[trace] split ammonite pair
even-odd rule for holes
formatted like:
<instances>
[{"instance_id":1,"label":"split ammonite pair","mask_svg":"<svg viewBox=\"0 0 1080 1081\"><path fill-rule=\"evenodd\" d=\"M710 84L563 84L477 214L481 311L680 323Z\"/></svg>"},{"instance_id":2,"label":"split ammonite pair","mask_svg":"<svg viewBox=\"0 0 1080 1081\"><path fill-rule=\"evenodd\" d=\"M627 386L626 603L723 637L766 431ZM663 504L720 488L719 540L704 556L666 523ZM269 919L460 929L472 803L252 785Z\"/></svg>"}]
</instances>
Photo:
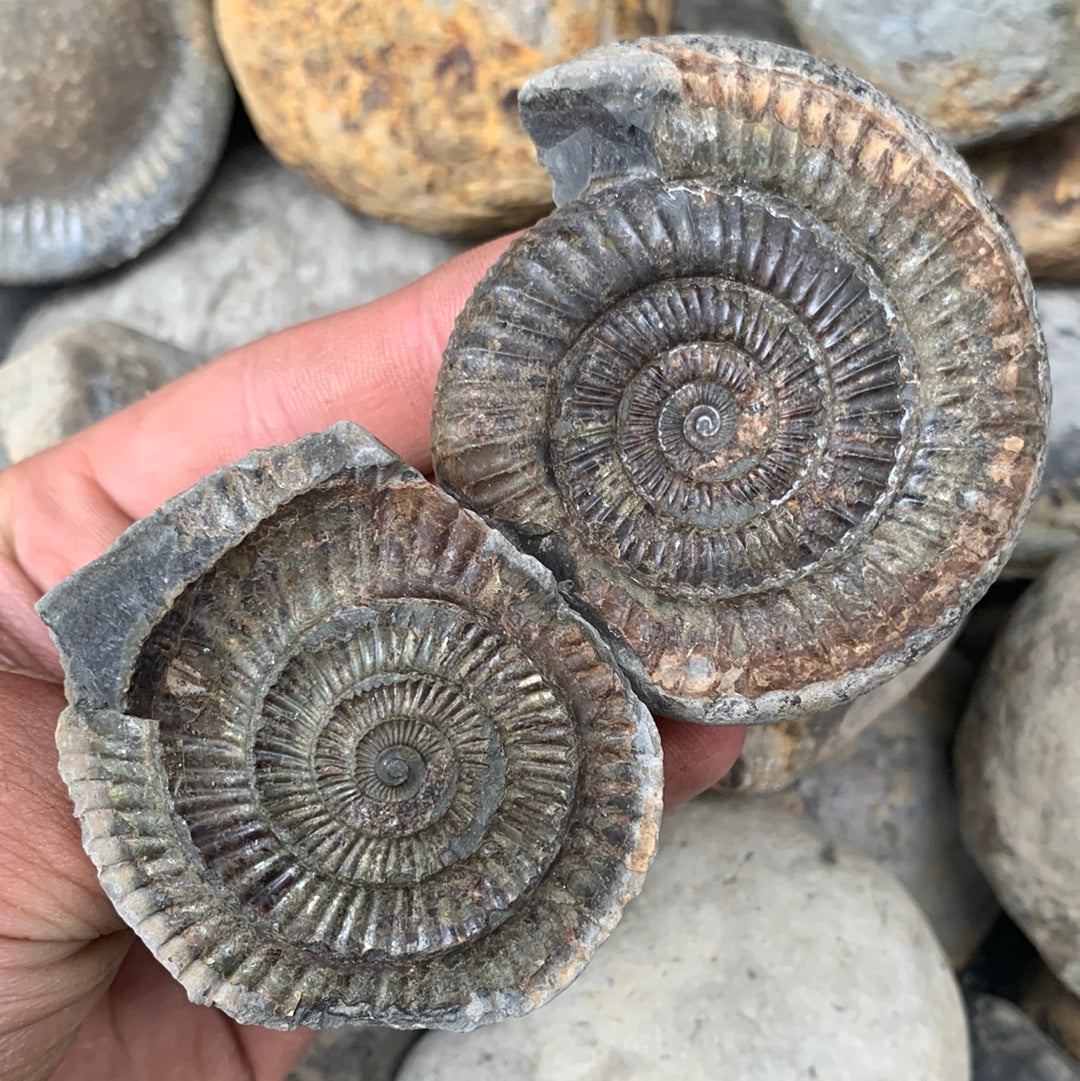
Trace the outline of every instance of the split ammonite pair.
<instances>
[{"instance_id":1,"label":"split ammonite pair","mask_svg":"<svg viewBox=\"0 0 1080 1081\"><path fill-rule=\"evenodd\" d=\"M700 723L763 722L831 707L883 681L943 640L994 577L1021 526L1041 469L1049 387L1030 283L1006 228L960 160L919 123L857 78L788 49L715 38L668 38L601 48L536 78L520 93L522 118L554 180L559 209L513 244L466 304L448 348L437 389L431 442L444 495L360 430L346 424L221 470L131 528L106 555L59 586L40 606L64 657L70 705L59 722L61 765L103 886L121 914L196 999L242 1020L280 1027L361 1022L463 1029L527 1011L570 983L641 885L657 838L661 797L660 747L648 709Z\"/></svg>"}]
</instances>

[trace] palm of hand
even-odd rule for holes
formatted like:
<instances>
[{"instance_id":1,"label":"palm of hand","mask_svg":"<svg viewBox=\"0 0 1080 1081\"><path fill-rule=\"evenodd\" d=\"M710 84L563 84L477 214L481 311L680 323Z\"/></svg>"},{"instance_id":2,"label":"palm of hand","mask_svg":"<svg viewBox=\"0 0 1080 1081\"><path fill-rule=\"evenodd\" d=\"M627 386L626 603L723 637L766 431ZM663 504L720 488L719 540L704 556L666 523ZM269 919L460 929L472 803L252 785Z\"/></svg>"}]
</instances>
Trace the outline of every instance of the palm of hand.
<instances>
[{"instance_id":1,"label":"palm of hand","mask_svg":"<svg viewBox=\"0 0 1080 1081\"><path fill-rule=\"evenodd\" d=\"M405 290L366 306L245 346L57 447L0 473L0 865L6 870L0 881L0 1075L12 1081L140 1080L152 1071L157 1081L280 1081L311 1036L305 1031L282 1033L236 1025L217 1010L191 1005L180 987L123 925L98 885L94 870L81 848L67 793L57 773L53 730L65 703L56 653L32 606L45 590L102 552L130 524L200 477L253 448L284 442L347 417L356 420L418 467L428 466L427 419L437 366L455 314L503 241L471 252ZM740 731L659 722L665 750L666 801L678 803L717 780L735 760L741 744Z\"/></svg>"}]
</instances>

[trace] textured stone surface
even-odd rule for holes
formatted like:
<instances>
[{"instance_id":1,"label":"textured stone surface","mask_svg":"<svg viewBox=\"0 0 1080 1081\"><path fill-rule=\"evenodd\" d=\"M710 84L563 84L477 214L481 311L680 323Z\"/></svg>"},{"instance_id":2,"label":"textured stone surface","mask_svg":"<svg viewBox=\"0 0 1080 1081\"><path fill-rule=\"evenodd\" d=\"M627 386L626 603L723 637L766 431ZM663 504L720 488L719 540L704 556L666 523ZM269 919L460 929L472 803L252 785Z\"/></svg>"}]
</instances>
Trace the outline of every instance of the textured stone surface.
<instances>
[{"instance_id":1,"label":"textured stone surface","mask_svg":"<svg viewBox=\"0 0 1080 1081\"><path fill-rule=\"evenodd\" d=\"M720 34L770 41L798 47L799 41L781 5L780 0L676 0L672 17L672 30L677 33Z\"/></svg>"},{"instance_id":2,"label":"textured stone surface","mask_svg":"<svg viewBox=\"0 0 1080 1081\"><path fill-rule=\"evenodd\" d=\"M208 179L224 145L233 105L233 89L215 42L208 5L201 0L0 0L0 96L4 117L0 129L0 284L32 284L76 277L129 260L175 226Z\"/></svg>"},{"instance_id":3,"label":"textured stone surface","mask_svg":"<svg viewBox=\"0 0 1080 1081\"><path fill-rule=\"evenodd\" d=\"M1036 292L1050 366L1053 398L1048 435L1046 466L1041 486L1007 568L1007 573L1034 575L1057 555L1080 542L1080 288L1041 286Z\"/></svg>"},{"instance_id":4,"label":"textured stone surface","mask_svg":"<svg viewBox=\"0 0 1080 1081\"><path fill-rule=\"evenodd\" d=\"M1025 516L1041 472L1048 375L1030 281L1018 251L964 163L881 93L835 66L783 47L728 38L684 36L598 48L529 81L519 96L523 120L554 180L558 210L515 240L467 302L443 357L432 415L432 451L440 484L510 532L564 581L580 609L602 627L639 694L657 714L705 723L765 722L823 712L887 681L943 640L998 574Z\"/></svg>"},{"instance_id":5,"label":"textured stone surface","mask_svg":"<svg viewBox=\"0 0 1080 1081\"><path fill-rule=\"evenodd\" d=\"M875 719L903 699L933 669L950 646L946 641L897 676L845 706L840 706L824 713L794 720L751 727L746 733L743 748L732 770L714 786L716 791L749 794L781 791L820 764L843 754Z\"/></svg>"},{"instance_id":6,"label":"textured stone surface","mask_svg":"<svg viewBox=\"0 0 1080 1081\"><path fill-rule=\"evenodd\" d=\"M663 788L659 737L646 707L633 696L596 633L563 602L555 578L354 425L343 423L285 446L257 452L201 481L125 531L108 552L55 587L37 606L59 647L69 704L57 727L60 767L102 886L119 913L197 1003L215 1005L242 1023L281 1028L373 1024L467 1029L539 1007L574 979L640 889L655 846Z\"/></svg>"},{"instance_id":7,"label":"textured stone surface","mask_svg":"<svg viewBox=\"0 0 1080 1081\"><path fill-rule=\"evenodd\" d=\"M1062 555L1019 601L1004 632L981 671L957 741L955 757L965 843L979 863L1002 905L1036 946L1052 970L1075 993L1080 991L1080 727L1077 723L1080 686L1080 547Z\"/></svg>"},{"instance_id":8,"label":"textured stone surface","mask_svg":"<svg viewBox=\"0 0 1080 1081\"><path fill-rule=\"evenodd\" d=\"M47 448L198 366L203 359L116 324L101 322L76 325L32 349L0 365L0 468Z\"/></svg>"},{"instance_id":9,"label":"textured stone surface","mask_svg":"<svg viewBox=\"0 0 1080 1081\"><path fill-rule=\"evenodd\" d=\"M31 316L11 348L26 349L74 321L111 319L196 353L207 356L292 325L369 300L411 281L461 250L460 246L351 213L279 164L258 146L248 146L231 153L207 194L180 230L136 263L95 282L60 291Z\"/></svg>"},{"instance_id":10,"label":"textured stone surface","mask_svg":"<svg viewBox=\"0 0 1080 1081\"><path fill-rule=\"evenodd\" d=\"M980 994L970 1004L972 1067L972 1081L1080 1081L1080 1068L1035 1027L1012 1002Z\"/></svg>"},{"instance_id":11,"label":"textured stone surface","mask_svg":"<svg viewBox=\"0 0 1080 1081\"><path fill-rule=\"evenodd\" d=\"M575 1078L599 1081L738 1079L744 1081L815 1078L834 1081L969 1081L964 1014L952 975L920 911L892 877L867 858L781 810L754 801L701 799L666 815L658 855L642 895L628 909L611 942L566 994L530 1017L460 1037L443 1034L424 1036L407 1057L398 1081L546 1081Z\"/></svg>"},{"instance_id":12,"label":"textured stone surface","mask_svg":"<svg viewBox=\"0 0 1080 1081\"><path fill-rule=\"evenodd\" d=\"M393 1081L404 1053L417 1037L415 1032L372 1027L319 1032L285 1081Z\"/></svg>"},{"instance_id":13,"label":"textured stone surface","mask_svg":"<svg viewBox=\"0 0 1080 1081\"><path fill-rule=\"evenodd\" d=\"M672 0L361 0L323 0L317 5L289 0L215 0L216 20L226 56L259 135L281 160L301 169L356 209L437 233L466 235L488 233L532 222L550 206L551 188L520 125L515 99L526 78L591 46L614 39L667 32Z\"/></svg>"},{"instance_id":14,"label":"textured stone surface","mask_svg":"<svg viewBox=\"0 0 1080 1081\"><path fill-rule=\"evenodd\" d=\"M1003 211L1017 238L1029 267L1036 278L1066 282L1080 282L1080 119L1073 119L1032 137L969 154L969 163Z\"/></svg>"},{"instance_id":15,"label":"textured stone surface","mask_svg":"<svg viewBox=\"0 0 1080 1081\"><path fill-rule=\"evenodd\" d=\"M1080 9L1076 0L970 0L960 3L944 3L928 0L782 0L796 31L809 50L854 70L921 115L953 141L965 143L1046 126L1080 111Z\"/></svg>"},{"instance_id":16,"label":"textured stone surface","mask_svg":"<svg viewBox=\"0 0 1080 1081\"><path fill-rule=\"evenodd\" d=\"M1077 1062L1077 1070L1080 1071L1080 998L1067 989L1041 962L1030 976L1021 996L1020 1004L1027 1015Z\"/></svg>"},{"instance_id":17,"label":"textured stone surface","mask_svg":"<svg viewBox=\"0 0 1080 1081\"><path fill-rule=\"evenodd\" d=\"M972 668L962 657L952 653L910 694L871 724L845 756L816 768L774 800L818 823L829 835L853 845L889 869L920 904L955 968L965 965L984 938L1000 909L981 873L962 846L950 759L951 744L971 684Z\"/></svg>"}]
</instances>

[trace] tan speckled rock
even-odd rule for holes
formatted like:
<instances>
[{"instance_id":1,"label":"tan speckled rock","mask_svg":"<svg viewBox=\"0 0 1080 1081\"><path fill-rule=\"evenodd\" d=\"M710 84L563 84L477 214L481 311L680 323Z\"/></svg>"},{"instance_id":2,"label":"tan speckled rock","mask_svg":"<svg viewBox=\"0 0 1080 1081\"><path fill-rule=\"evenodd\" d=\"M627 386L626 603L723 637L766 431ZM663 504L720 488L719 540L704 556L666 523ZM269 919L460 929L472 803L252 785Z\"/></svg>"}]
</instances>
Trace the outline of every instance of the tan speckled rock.
<instances>
[{"instance_id":1,"label":"tan speckled rock","mask_svg":"<svg viewBox=\"0 0 1080 1081\"><path fill-rule=\"evenodd\" d=\"M551 186L519 122L516 91L527 77L596 44L667 31L672 0L321 0L317 5L293 0L215 0L216 21L226 57L260 137L286 163L300 168L354 209L440 234L479 235L525 224L538 218L551 203Z\"/></svg>"},{"instance_id":2,"label":"tan speckled rock","mask_svg":"<svg viewBox=\"0 0 1080 1081\"><path fill-rule=\"evenodd\" d=\"M1005 908L1066 986L1080 994L1080 673L1080 547L1061 556L1022 597L981 672L958 737L955 758L964 839Z\"/></svg>"},{"instance_id":3,"label":"tan speckled rock","mask_svg":"<svg viewBox=\"0 0 1080 1081\"><path fill-rule=\"evenodd\" d=\"M1054 128L1024 140L999 146L969 155L969 163L1000 207L1012 227L1034 278L1072 282L1080 281L1080 118L1075 118Z\"/></svg>"},{"instance_id":4,"label":"tan speckled rock","mask_svg":"<svg viewBox=\"0 0 1080 1081\"><path fill-rule=\"evenodd\" d=\"M641 896L629 906L610 942L572 987L533 1015L459 1036L440 1033L423 1036L407 1057L397 1081L793 1081L969 1081L965 1017L953 976L921 912L890 874L845 844L829 842L816 827L762 801L702 799L665 815L658 854Z\"/></svg>"},{"instance_id":5,"label":"tan speckled rock","mask_svg":"<svg viewBox=\"0 0 1080 1081\"><path fill-rule=\"evenodd\" d=\"M899 675L852 702L821 713L774 724L749 726L742 750L731 771L713 787L717 793L766 793L782 791L823 762L827 762L846 751L875 719L898 703L921 682L940 660L951 644L947 640Z\"/></svg>"},{"instance_id":6,"label":"tan speckled rock","mask_svg":"<svg viewBox=\"0 0 1080 1081\"><path fill-rule=\"evenodd\" d=\"M867 728L847 754L808 773L789 790L773 799L815 821L831 836L851 844L889 869L919 902L955 968L968 962L999 913L999 906L977 867L961 845L957 804L948 754L973 675L969 661L952 652L916 689Z\"/></svg>"}]
</instances>

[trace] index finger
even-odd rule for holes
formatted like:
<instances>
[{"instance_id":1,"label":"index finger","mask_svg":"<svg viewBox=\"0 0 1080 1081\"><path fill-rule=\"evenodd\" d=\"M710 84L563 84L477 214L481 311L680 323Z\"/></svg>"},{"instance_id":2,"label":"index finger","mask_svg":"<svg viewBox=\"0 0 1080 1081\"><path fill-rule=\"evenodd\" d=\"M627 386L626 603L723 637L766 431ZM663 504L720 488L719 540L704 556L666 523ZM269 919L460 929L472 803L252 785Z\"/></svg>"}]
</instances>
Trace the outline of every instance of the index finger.
<instances>
[{"instance_id":1,"label":"index finger","mask_svg":"<svg viewBox=\"0 0 1080 1081\"><path fill-rule=\"evenodd\" d=\"M237 349L51 449L0 473L0 557L12 561L40 593L102 553L123 529L205 475L258 447L284 443L343 419L353 419L421 470L430 466L429 413L438 366L456 316L478 279L509 242L503 238L465 253L404 289L357 308L293 328Z\"/></svg>"}]
</instances>

